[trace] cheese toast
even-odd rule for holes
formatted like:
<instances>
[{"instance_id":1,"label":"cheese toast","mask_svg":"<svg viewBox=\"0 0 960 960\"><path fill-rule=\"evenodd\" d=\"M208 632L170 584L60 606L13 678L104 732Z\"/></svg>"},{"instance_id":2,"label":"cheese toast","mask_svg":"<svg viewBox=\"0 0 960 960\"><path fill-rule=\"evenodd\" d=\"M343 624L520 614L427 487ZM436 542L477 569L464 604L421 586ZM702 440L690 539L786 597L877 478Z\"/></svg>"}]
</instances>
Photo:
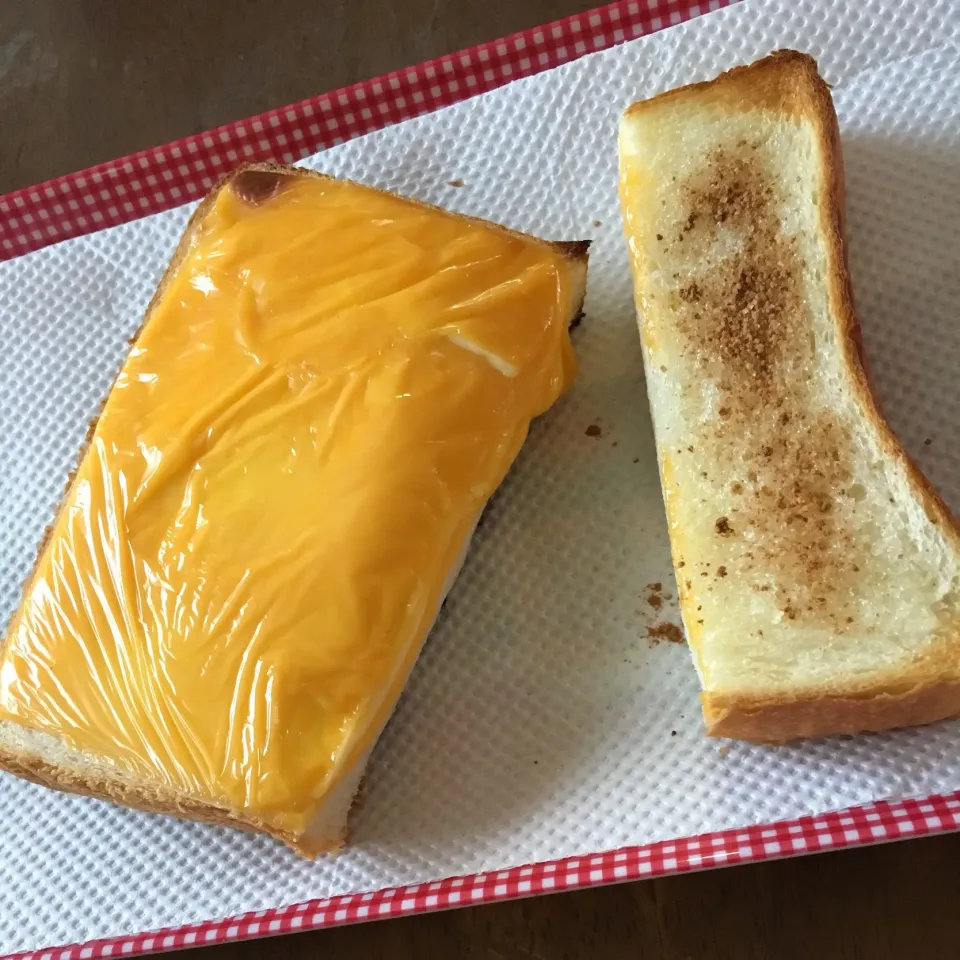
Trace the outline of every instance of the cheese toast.
<instances>
[{"instance_id":1,"label":"cheese toast","mask_svg":"<svg viewBox=\"0 0 960 960\"><path fill-rule=\"evenodd\" d=\"M367 758L393 708L460 565L479 515L523 445L531 419L545 412L571 385L576 367L568 332L584 301L587 243L552 243L367 187L290 167L255 164L230 175L195 211L99 416L0 648L0 767L44 784L149 810L265 831L307 856L338 849Z\"/></svg>"}]
</instances>

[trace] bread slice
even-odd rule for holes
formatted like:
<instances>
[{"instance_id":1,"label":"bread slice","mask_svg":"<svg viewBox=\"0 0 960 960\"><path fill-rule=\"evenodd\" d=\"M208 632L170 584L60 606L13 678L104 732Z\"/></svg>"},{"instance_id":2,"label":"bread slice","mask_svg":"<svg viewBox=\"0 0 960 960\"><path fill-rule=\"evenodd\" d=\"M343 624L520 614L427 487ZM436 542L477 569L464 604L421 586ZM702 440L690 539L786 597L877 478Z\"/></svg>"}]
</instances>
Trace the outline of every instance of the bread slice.
<instances>
[{"instance_id":1,"label":"bread slice","mask_svg":"<svg viewBox=\"0 0 960 960\"><path fill-rule=\"evenodd\" d=\"M23 630L30 604L49 586L40 573L47 555L65 536L71 510L77 503L77 487L84 475L84 467L101 438L101 426L111 415L111 405L118 391L115 385L99 418L92 423L76 475L70 479L61 509L41 544L34 570L25 587L24 598L14 616L0 650L0 768L49 787L107 799L144 810L170 814L191 819L258 830L272 835L307 857L339 848L345 839L347 814L362 778L367 759L400 694L433 619L423 620L427 628L413 638L412 645L403 640L404 656L399 656L390 668L389 683L376 692L377 708L369 713L370 722L363 737L345 754L350 761L334 768L335 774L326 779L321 801L314 806L304 828L292 828L287 821L262 814L258 809L231 801L213 782L188 787L146 751L130 760L130 748L119 755L82 746L77 742L77 728L84 723L73 715L69 722L62 719L77 702L68 695L59 696L54 686L62 679L46 661L42 643L27 648L37 652L34 665L39 674L50 669L52 676L47 691L57 708L51 708L42 725L23 721L16 711L16 698L10 694L10 660L14 641ZM519 375L493 348L501 346L510 356L512 328L496 316L537 329L537 337L550 326L561 331L560 339L550 341L562 346L564 362L569 361L565 327L580 317L585 290L588 243L549 243L482 221L451 214L433 207L354 185L365 197L389 198L414 216L447 224L473 225L486 232L520 241L519 247L546 261L556 277L547 283L548 296L557 298L550 317L531 316L529 322L519 315L510 297L517 283L507 267L500 271L503 287L492 299L493 307L469 300L472 312L466 319L467 327L480 337L480 341L464 336L446 335L457 349L466 349L480 363L488 363L505 377L501 398L511 395L506 383ZM268 209L275 196L305 180L335 184L332 179L303 169L266 164L248 166L228 177L201 203L191 219L151 303L120 376L121 381L136 356L148 349L142 346L151 329L151 322L181 271L188 271L193 251L209 231L218 204L225 191L231 191L230 203L242 202L252 208L264 205ZM436 605L424 611L434 616L460 570L479 512L460 518L454 528L466 535L452 543L454 550L442 554L451 558L444 581L435 595ZM104 569L84 581L93 593L116 589L126 609L144 609L135 605L144 601L142 583L131 589L124 570ZM343 302L343 284L353 282L342 270L334 253L340 250L338 236L332 236L316 249L317 256L329 256L340 273L335 276L337 303ZM502 449L518 448L526 431L526 423L521 415ZM91 680L70 678L71 690L87 694L97 671L91 668ZM142 621L135 619L127 640L129 648L147 645L136 626ZM492 316L492 348L482 325L470 327L476 316ZM311 297L316 291L309 278L299 275L293 278L301 287L303 297ZM65 603L72 616L88 602L87 598L67 597ZM119 684L118 702L112 705L121 716L128 705L125 701L129 691ZM94 626L91 643L104 644L116 642L103 634ZM412 249L406 233L397 240L402 256ZM286 671L287 683L301 682L296 669ZM337 208L336 215L350 218L349 205ZM490 269L489 262L478 261L478 265L467 268L481 271ZM269 514L269 494L262 491L263 511ZM129 519L130 511L118 513L120 528ZM97 683L113 683L116 678L97 675ZM376 275L368 274L363 281L364 288L376 281ZM203 575L212 582L217 578L217 570L208 570ZM136 715L152 723L150 708ZM311 530L311 517L303 516L303 530ZM254 237L249 249L263 248L259 238ZM214 657L209 663L214 671L222 664ZM211 358L209 363L224 363L223 355ZM155 709L161 715L168 705L160 703ZM292 337L302 335L302 327L293 329ZM164 371L168 375L178 375L178 369ZM550 390L562 389L558 379ZM255 775L251 770L243 770L243 777ZM154 476L148 469L144 484ZM405 324L404 335L414 336ZM398 212L395 205L384 216ZM276 602L283 604L286 597L279 595ZM259 695L256 688L249 695L255 699ZM451 255L445 246L439 255ZM440 308L446 309L440 290ZM172 620L165 627L176 631ZM189 739L190 729L187 723L185 741ZM192 285L195 274L186 273ZM249 331L241 327L240 332L245 337ZM175 757L174 746L170 746L170 755ZM300 749L295 738L292 749ZM257 703L250 708L256 715ZM565 378L571 371L565 366ZM520 379L527 375L520 369ZM314 531L321 538L324 531ZM246 462L240 468L246 472Z\"/></svg>"},{"instance_id":2,"label":"bread slice","mask_svg":"<svg viewBox=\"0 0 960 960\"><path fill-rule=\"evenodd\" d=\"M867 380L848 273L843 226L843 177L837 121L827 85L809 56L786 50L717 78L634 104L624 113L619 134L621 200L632 264L648 390L682 614L700 683L708 733L766 743L927 723L960 714L960 540L955 520L899 444L878 410Z\"/></svg>"}]
</instances>

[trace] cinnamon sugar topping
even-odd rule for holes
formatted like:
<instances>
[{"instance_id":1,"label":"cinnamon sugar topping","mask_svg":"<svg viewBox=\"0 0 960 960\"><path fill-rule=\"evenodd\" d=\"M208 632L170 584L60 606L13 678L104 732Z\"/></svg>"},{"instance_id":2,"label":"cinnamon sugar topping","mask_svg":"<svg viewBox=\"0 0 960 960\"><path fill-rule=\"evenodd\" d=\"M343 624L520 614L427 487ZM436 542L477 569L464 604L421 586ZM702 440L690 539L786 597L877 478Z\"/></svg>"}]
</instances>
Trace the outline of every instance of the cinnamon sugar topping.
<instances>
[{"instance_id":1,"label":"cinnamon sugar topping","mask_svg":"<svg viewBox=\"0 0 960 960\"><path fill-rule=\"evenodd\" d=\"M797 239L784 230L778 213L780 185L768 168L764 145L743 140L734 147L716 149L693 175L677 184L681 206L664 225L664 235L683 234L684 245L668 244L669 275L675 278L672 307L687 359L693 358L703 380L712 381L719 397L702 415L710 418L696 456L701 465L711 464L708 478L702 469L701 481L722 483L728 514L715 520L715 533L724 540L723 571L754 589L771 578L776 585L774 596L784 617L847 628L850 566L842 560L852 552L852 535L835 503L850 483L851 446L848 431L831 410L819 410L815 394L813 326L803 294L804 264Z\"/></svg>"}]
</instances>

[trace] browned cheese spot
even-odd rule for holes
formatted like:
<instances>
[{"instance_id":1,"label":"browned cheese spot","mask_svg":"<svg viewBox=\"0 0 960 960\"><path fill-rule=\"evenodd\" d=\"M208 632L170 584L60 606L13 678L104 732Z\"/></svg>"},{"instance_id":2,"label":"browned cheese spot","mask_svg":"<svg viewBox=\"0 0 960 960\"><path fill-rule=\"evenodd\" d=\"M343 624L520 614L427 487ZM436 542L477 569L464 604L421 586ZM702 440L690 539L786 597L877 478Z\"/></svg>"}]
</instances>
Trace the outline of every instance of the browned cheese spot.
<instances>
[{"instance_id":1,"label":"browned cheese spot","mask_svg":"<svg viewBox=\"0 0 960 960\"><path fill-rule=\"evenodd\" d=\"M297 179L297 175L287 173L282 171L251 169L245 169L235 174L230 183L232 191L241 199L252 206L257 206L277 195L284 186Z\"/></svg>"}]
</instances>

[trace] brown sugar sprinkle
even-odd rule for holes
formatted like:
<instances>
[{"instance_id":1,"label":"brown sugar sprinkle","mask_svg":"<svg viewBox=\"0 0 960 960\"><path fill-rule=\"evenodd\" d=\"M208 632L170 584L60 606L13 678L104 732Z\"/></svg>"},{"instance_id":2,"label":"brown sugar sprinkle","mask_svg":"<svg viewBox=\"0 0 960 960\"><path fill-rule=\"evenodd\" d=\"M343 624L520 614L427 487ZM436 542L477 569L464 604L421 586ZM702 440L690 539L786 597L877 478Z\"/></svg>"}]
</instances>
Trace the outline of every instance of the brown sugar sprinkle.
<instances>
[{"instance_id":1,"label":"brown sugar sprinkle","mask_svg":"<svg viewBox=\"0 0 960 960\"><path fill-rule=\"evenodd\" d=\"M661 275L675 277L671 306L687 364L718 389L717 416L698 445L698 455L711 464L714 483L723 477L732 494L750 493L715 522L716 533L750 543L750 551L739 556L736 574L750 590L774 582L776 604L786 618L842 629L850 610L851 556L857 557L855 539L846 516L858 506L837 497L849 485L854 451L847 428L831 410L818 411L815 346L810 335L810 318L803 294L804 263L796 239L784 230L779 211L781 184L770 168L765 144L744 140L710 151L690 176L677 179L678 210L662 212L664 233L683 232L686 242L669 248ZM717 249L737 251L735 255L718 256Z\"/></svg>"},{"instance_id":2,"label":"brown sugar sprinkle","mask_svg":"<svg viewBox=\"0 0 960 960\"><path fill-rule=\"evenodd\" d=\"M680 310L680 330L696 343L697 350L712 367L721 366L750 384L754 390L769 386L770 377L786 345L782 335L784 325L794 320L800 301L795 241L781 234L774 210L776 186L754 149L733 152L720 149L709 156L703 170L681 189L691 210L683 221L700 242L692 246L706 249L719 225L733 230L743 238L743 255L727 260L716 260L676 292L681 304L688 308ZM695 303L699 309L694 317L688 306Z\"/></svg>"},{"instance_id":3,"label":"brown sugar sprinkle","mask_svg":"<svg viewBox=\"0 0 960 960\"><path fill-rule=\"evenodd\" d=\"M682 629L677 625L669 622L653 626L647 627L647 634L656 644L663 640L673 643L684 643L684 635Z\"/></svg>"}]
</instances>

